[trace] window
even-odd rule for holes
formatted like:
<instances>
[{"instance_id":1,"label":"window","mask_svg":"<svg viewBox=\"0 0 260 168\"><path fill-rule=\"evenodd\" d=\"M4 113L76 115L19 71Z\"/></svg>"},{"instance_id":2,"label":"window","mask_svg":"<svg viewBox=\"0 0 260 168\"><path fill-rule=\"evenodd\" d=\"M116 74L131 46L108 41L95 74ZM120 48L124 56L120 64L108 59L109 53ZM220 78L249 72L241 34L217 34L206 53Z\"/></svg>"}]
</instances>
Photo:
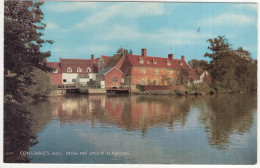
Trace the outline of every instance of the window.
<instances>
[{"instance_id":1,"label":"window","mask_svg":"<svg viewBox=\"0 0 260 168\"><path fill-rule=\"evenodd\" d=\"M141 74L145 74L145 69L141 69Z\"/></svg>"},{"instance_id":2,"label":"window","mask_svg":"<svg viewBox=\"0 0 260 168\"><path fill-rule=\"evenodd\" d=\"M76 82L76 79L72 79L72 82Z\"/></svg>"},{"instance_id":3,"label":"window","mask_svg":"<svg viewBox=\"0 0 260 168\"><path fill-rule=\"evenodd\" d=\"M67 70L67 72L72 72L72 68L70 67L68 67Z\"/></svg>"},{"instance_id":4,"label":"window","mask_svg":"<svg viewBox=\"0 0 260 168\"><path fill-rule=\"evenodd\" d=\"M141 79L141 85L145 85L145 79Z\"/></svg>"},{"instance_id":5,"label":"window","mask_svg":"<svg viewBox=\"0 0 260 168\"><path fill-rule=\"evenodd\" d=\"M147 61L147 64L149 64L149 61Z\"/></svg>"},{"instance_id":6,"label":"window","mask_svg":"<svg viewBox=\"0 0 260 168\"><path fill-rule=\"evenodd\" d=\"M117 82L117 77L113 77L113 82Z\"/></svg>"},{"instance_id":7,"label":"window","mask_svg":"<svg viewBox=\"0 0 260 168\"><path fill-rule=\"evenodd\" d=\"M183 66L183 62L181 62L180 65Z\"/></svg>"},{"instance_id":8,"label":"window","mask_svg":"<svg viewBox=\"0 0 260 168\"><path fill-rule=\"evenodd\" d=\"M171 62L169 61L167 61L167 65L170 66L171 64Z\"/></svg>"},{"instance_id":9,"label":"window","mask_svg":"<svg viewBox=\"0 0 260 168\"><path fill-rule=\"evenodd\" d=\"M143 59L139 57L139 63L143 64L144 60Z\"/></svg>"},{"instance_id":10,"label":"window","mask_svg":"<svg viewBox=\"0 0 260 168\"><path fill-rule=\"evenodd\" d=\"M66 82L66 79L63 79L63 82Z\"/></svg>"},{"instance_id":11,"label":"window","mask_svg":"<svg viewBox=\"0 0 260 168\"><path fill-rule=\"evenodd\" d=\"M172 70L169 70L169 74L172 74Z\"/></svg>"},{"instance_id":12,"label":"window","mask_svg":"<svg viewBox=\"0 0 260 168\"><path fill-rule=\"evenodd\" d=\"M158 85L158 79L155 79L155 85Z\"/></svg>"},{"instance_id":13,"label":"window","mask_svg":"<svg viewBox=\"0 0 260 168\"><path fill-rule=\"evenodd\" d=\"M91 68L89 66L86 70L86 72L91 72Z\"/></svg>"},{"instance_id":14,"label":"window","mask_svg":"<svg viewBox=\"0 0 260 168\"><path fill-rule=\"evenodd\" d=\"M155 73L155 74L159 74L158 70L156 68Z\"/></svg>"},{"instance_id":15,"label":"window","mask_svg":"<svg viewBox=\"0 0 260 168\"><path fill-rule=\"evenodd\" d=\"M168 83L169 85L173 84L173 79L171 78L169 78Z\"/></svg>"},{"instance_id":16,"label":"window","mask_svg":"<svg viewBox=\"0 0 260 168\"><path fill-rule=\"evenodd\" d=\"M152 62L155 64L157 64L157 62L153 57Z\"/></svg>"},{"instance_id":17,"label":"window","mask_svg":"<svg viewBox=\"0 0 260 168\"><path fill-rule=\"evenodd\" d=\"M77 72L82 72L82 70L79 66L77 69Z\"/></svg>"},{"instance_id":18,"label":"window","mask_svg":"<svg viewBox=\"0 0 260 168\"><path fill-rule=\"evenodd\" d=\"M58 71L55 67L53 70L53 73L58 73Z\"/></svg>"}]
</instances>

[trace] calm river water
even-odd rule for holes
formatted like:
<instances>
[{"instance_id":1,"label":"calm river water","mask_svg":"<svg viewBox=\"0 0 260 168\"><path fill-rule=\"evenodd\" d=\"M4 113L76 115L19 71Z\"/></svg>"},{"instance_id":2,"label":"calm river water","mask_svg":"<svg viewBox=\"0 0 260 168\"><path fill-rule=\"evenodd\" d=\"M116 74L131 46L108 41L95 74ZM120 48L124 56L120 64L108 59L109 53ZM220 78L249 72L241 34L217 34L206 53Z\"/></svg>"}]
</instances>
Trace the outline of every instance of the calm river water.
<instances>
[{"instance_id":1,"label":"calm river water","mask_svg":"<svg viewBox=\"0 0 260 168\"><path fill-rule=\"evenodd\" d=\"M33 131L37 132L38 139L39 143L31 148L29 157L32 163L135 163L145 164L147 163L158 164L255 164L257 160L257 98L256 94L242 94L240 95L225 95L177 97L161 96L138 96L130 95L109 97L104 95L68 95L65 97L56 97L43 100L35 103L31 106L34 116L34 120Z\"/></svg>"}]
</instances>

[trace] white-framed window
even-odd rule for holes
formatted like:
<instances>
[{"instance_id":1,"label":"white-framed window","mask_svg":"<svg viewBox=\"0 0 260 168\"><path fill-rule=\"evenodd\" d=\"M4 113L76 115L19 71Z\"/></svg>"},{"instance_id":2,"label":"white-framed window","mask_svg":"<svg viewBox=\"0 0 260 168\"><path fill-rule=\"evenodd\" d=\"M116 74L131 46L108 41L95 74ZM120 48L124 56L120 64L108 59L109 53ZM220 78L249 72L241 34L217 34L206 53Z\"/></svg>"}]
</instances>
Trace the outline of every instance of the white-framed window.
<instances>
[{"instance_id":1,"label":"white-framed window","mask_svg":"<svg viewBox=\"0 0 260 168\"><path fill-rule=\"evenodd\" d=\"M145 85L145 79L141 79L141 85Z\"/></svg>"},{"instance_id":2,"label":"white-framed window","mask_svg":"<svg viewBox=\"0 0 260 168\"><path fill-rule=\"evenodd\" d=\"M144 62L143 58L139 58L139 63L143 64Z\"/></svg>"},{"instance_id":3,"label":"white-framed window","mask_svg":"<svg viewBox=\"0 0 260 168\"><path fill-rule=\"evenodd\" d=\"M79 66L77 69L77 72L82 72L82 70Z\"/></svg>"},{"instance_id":4,"label":"white-framed window","mask_svg":"<svg viewBox=\"0 0 260 168\"><path fill-rule=\"evenodd\" d=\"M145 69L141 69L141 74L145 74Z\"/></svg>"},{"instance_id":5,"label":"white-framed window","mask_svg":"<svg viewBox=\"0 0 260 168\"><path fill-rule=\"evenodd\" d=\"M89 66L86 70L86 72L91 72L91 68Z\"/></svg>"},{"instance_id":6,"label":"white-framed window","mask_svg":"<svg viewBox=\"0 0 260 168\"><path fill-rule=\"evenodd\" d=\"M53 73L58 73L58 71L55 67L52 72Z\"/></svg>"},{"instance_id":7,"label":"white-framed window","mask_svg":"<svg viewBox=\"0 0 260 168\"><path fill-rule=\"evenodd\" d=\"M67 72L72 72L72 68L70 67L68 67L67 70Z\"/></svg>"},{"instance_id":8,"label":"white-framed window","mask_svg":"<svg viewBox=\"0 0 260 168\"><path fill-rule=\"evenodd\" d=\"M183 62L181 62L180 65L183 66Z\"/></svg>"},{"instance_id":9,"label":"white-framed window","mask_svg":"<svg viewBox=\"0 0 260 168\"><path fill-rule=\"evenodd\" d=\"M157 64L156 58L155 60L153 57L153 64Z\"/></svg>"},{"instance_id":10,"label":"white-framed window","mask_svg":"<svg viewBox=\"0 0 260 168\"><path fill-rule=\"evenodd\" d=\"M170 74L172 74L172 70L170 68L169 73Z\"/></svg>"},{"instance_id":11,"label":"white-framed window","mask_svg":"<svg viewBox=\"0 0 260 168\"><path fill-rule=\"evenodd\" d=\"M157 68L155 71L155 74L159 74L159 72Z\"/></svg>"},{"instance_id":12,"label":"white-framed window","mask_svg":"<svg viewBox=\"0 0 260 168\"><path fill-rule=\"evenodd\" d=\"M117 82L117 77L113 77L113 82Z\"/></svg>"},{"instance_id":13,"label":"white-framed window","mask_svg":"<svg viewBox=\"0 0 260 168\"><path fill-rule=\"evenodd\" d=\"M171 62L169 61L167 61L167 65L170 66L171 64Z\"/></svg>"},{"instance_id":14,"label":"white-framed window","mask_svg":"<svg viewBox=\"0 0 260 168\"><path fill-rule=\"evenodd\" d=\"M148 62L147 60L147 64L150 64L149 60Z\"/></svg>"},{"instance_id":15,"label":"white-framed window","mask_svg":"<svg viewBox=\"0 0 260 168\"><path fill-rule=\"evenodd\" d=\"M155 79L155 85L158 85L158 79Z\"/></svg>"}]
</instances>

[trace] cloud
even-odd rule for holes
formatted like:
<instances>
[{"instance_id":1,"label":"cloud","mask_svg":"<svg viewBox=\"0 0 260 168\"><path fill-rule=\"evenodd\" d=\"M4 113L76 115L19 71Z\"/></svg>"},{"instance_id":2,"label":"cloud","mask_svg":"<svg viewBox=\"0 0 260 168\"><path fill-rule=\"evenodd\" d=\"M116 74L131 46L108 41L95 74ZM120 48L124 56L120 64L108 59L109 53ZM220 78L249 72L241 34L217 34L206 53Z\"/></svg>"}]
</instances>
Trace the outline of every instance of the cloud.
<instances>
[{"instance_id":1,"label":"cloud","mask_svg":"<svg viewBox=\"0 0 260 168\"><path fill-rule=\"evenodd\" d=\"M46 24L46 27L49 29L59 29L59 25L58 25L54 23L49 22L49 23Z\"/></svg>"},{"instance_id":2,"label":"cloud","mask_svg":"<svg viewBox=\"0 0 260 168\"><path fill-rule=\"evenodd\" d=\"M87 17L83 22L79 23L74 27L77 28L82 28L88 25L94 25L98 24L103 23L108 20L115 16L117 16L129 18L134 18L147 15L152 16L160 15L164 14L164 10L162 4L160 3L131 3L121 2L123 3L118 3L114 5L97 10L95 12L91 17Z\"/></svg>"},{"instance_id":3,"label":"cloud","mask_svg":"<svg viewBox=\"0 0 260 168\"><path fill-rule=\"evenodd\" d=\"M211 37L215 37L213 35L209 33L205 33L197 32L197 30L192 31L178 30L178 31L168 28L163 28L156 30L152 32L140 32L137 27L133 25L129 26L118 25L114 25L114 27L110 28L110 31L100 35L95 38L107 41L115 40L126 41L133 41L158 43L159 44L170 44L179 45L188 44L192 44L194 45L199 44L199 41L207 41L205 40Z\"/></svg>"},{"instance_id":4,"label":"cloud","mask_svg":"<svg viewBox=\"0 0 260 168\"><path fill-rule=\"evenodd\" d=\"M220 15L219 16L205 19L203 19L197 22L200 25L206 25L217 26L230 25L234 25L245 26L253 24L257 24L257 20L255 18L240 14L229 13L225 13Z\"/></svg>"},{"instance_id":5,"label":"cloud","mask_svg":"<svg viewBox=\"0 0 260 168\"><path fill-rule=\"evenodd\" d=\"M48 5L47 9L53 12L57 12L60 13L67 12L82 11L96 8L98 5L98 3L96 2L61 2L63 3L57 2L59 3L54 3L50 5Z\"/></svg>"}]
</instances>

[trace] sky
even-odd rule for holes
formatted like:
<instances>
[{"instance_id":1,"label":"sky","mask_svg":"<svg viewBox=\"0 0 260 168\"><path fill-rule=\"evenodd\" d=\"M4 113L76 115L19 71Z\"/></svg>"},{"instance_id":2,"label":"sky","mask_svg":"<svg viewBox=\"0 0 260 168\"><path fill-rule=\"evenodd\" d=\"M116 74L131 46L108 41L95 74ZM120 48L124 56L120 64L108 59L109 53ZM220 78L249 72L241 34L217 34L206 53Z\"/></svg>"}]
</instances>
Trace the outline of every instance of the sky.
<instances>
[{"instance_id":1,"label":"sky","mask_svg":"<svg viewBox=\"0 0 260 168\"><path fill-rule=\"evenodd\" d=\"M43 22L47 25L44 31L44 39L49 40L54 40L54 45L45 45L43 51L51 51L51 55L48 59L49 62L59 62L59 58L71 58L90 59L93 53L97 59L101 55L113 56L120 47L133 50L133 54L141 55L141 48L146 48L148 56L167 57L169 53L173 53L175 59L180 59L184 54L186 61L194 59L205 59L211 61L203 55L207 52L209 52L207 39L225 35L234 50L241 46L250 52L253 59L257 59L257 4L237 3L183 3L149 2L57 2L45 1L42 10L44 14L44 18Z\"/></svg>"}]
</instances>

